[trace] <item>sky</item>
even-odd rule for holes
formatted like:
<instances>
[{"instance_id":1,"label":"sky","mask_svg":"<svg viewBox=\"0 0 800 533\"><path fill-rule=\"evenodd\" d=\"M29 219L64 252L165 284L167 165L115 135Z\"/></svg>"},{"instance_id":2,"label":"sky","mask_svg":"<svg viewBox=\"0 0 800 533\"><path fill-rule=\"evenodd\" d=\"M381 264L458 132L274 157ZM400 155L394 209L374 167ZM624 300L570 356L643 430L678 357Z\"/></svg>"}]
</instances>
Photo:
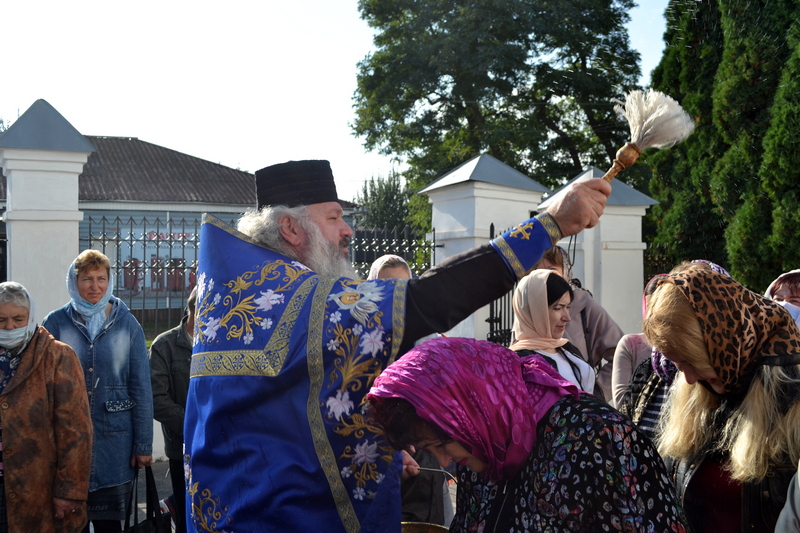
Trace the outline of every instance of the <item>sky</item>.
<instances>
[{"instance_id":1,"label":"sky","mask_svg":"<svg viewBox=\"0 0 800 533\"><path fill-rule=\"evenodd\" d=\"M373 50L373 31L359 16L356 0L230 0L226 2L193 0L119 2L104 0L28 0L3 3L3 39L3 83L0 87L0 118L11 124L39 98L48 101L83 135L132 137L251 173L272 164L301 159L326 159L331 162L340 198L351 201L372 176L386 176L395 164L387 157L365 151L362 140L353 136L349 125L354 119L353 96L356 86L357 63ZM632 46L642 54L642 85L648 85L650 72L660 60L663 49L664 15L668 0L639 0L642 5L632 10L629 28Z\"/></svg>"}]
</instances>

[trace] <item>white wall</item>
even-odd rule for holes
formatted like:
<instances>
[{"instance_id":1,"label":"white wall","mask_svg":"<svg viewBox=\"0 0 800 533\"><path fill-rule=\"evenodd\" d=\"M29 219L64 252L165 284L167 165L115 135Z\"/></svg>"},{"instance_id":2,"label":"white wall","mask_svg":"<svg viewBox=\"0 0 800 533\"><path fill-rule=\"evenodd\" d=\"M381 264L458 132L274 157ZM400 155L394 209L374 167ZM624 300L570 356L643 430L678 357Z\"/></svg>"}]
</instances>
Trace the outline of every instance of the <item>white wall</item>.
<instances>
[{"instance_id":1,"label":"white wall","mask_svg":"<svg viewBox=\"0 0 800 533\"><path fill-rule=\"evenodd\" d=\"M0 148L0 165L7 179L7 210L4 216L7 232L7 278L25 285L36 302L41 319L48 312L65 304L68 300L65 281L67 269L79 252L79 222L84 217L78 209L78 177L89 156L89 152L71 152Z\"/></svg>"},{"instance_id":2,"label":"white wall","mask_svg":"<svg viewBox=\"0 0 800 533\"><path fill-rule=\"evenodd\" d=\"M641 220L647 210L642 206L607 206L603 216L596 227L584 231L575 237L575 262L573 268L573 275L581 280L583 287L591 291L594 297L626 333L637 333L641 331L641 299L644 281L643 254L646 247L641 238ZM564 239L558 244L566 249L570 239Z\"/></svg>"},{"instance_id":3,"label":"white wall","mask_svg":"<svg viewBox=\"0 0 800 533\"><path fill-rule=\"evenodd\" d=\"M475 247L489 242L490 226L494 222L496 235L518 223L528 219L541 201L542 193L475 181L469 181L432 190L427 193L432 207L432 225L436 233L436 244L445 246L436 250L436 262L438 263L447 258ZM486 339L490 327L486 321L489 315L488 306L477 311L470 317L446 333L446 335Z\"/></svg>"},{"instance_id":4,"label":"white wall","mask_svg":"<svg viewBox=\"0 0 800 533\"><path fill-rule=\"evenodd\" d=\"M627 334L641 332L641 296L643 289L643 252L646 247L641 238L642 217L646 214L646 206L613 206L607 206L599 225L574 237L575 261L573 273ZM490 224L494 223L497 234L527 219L541 201L542 194L480 182L465 182L428 191L433 213L432 225L436 232L436 243L445 247L438 248L436 254L437 263L448 257L488 242ZM480 310L451 330L448 335L485 339L488 332L488 307ZM564 248L568 248L569 238L558 243Z\"/></svg>"}]
</instances>

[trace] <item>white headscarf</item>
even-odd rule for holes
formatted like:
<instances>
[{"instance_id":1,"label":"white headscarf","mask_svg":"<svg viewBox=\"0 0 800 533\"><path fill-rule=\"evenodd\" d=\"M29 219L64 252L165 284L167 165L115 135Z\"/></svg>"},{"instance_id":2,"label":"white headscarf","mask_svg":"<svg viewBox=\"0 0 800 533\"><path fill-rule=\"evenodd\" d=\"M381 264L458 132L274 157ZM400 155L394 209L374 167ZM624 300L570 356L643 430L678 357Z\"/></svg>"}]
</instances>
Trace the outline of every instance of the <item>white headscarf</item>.
<instances>
[{"instance_id":1,"label":"white headscarf","mask_svg":"<svg viewBox=\"0 0 800 533\"><path fill-rule=\"evenodd\" d=\"M410 276L412 275L411 269L406 261L402 257L391 254L386 254L375 260L371 265L367 280L371 280L378 279L380 272L389 261L394 260L401 262L405 266L408 271Z\"/></svg>"},{"instance_id":2,"label":"white headscarf","mask_svg":"<svg viewBox=\"0 0 800 533\"><path fill-rule=\"evenodd\" d=\"M33 336L37 328L37 321L35 305L30 294L24 286L16 282L10 281L0 283L0 302L12 304L27 308L29 313L27 325L23 328L19 328L12 330L4 330L0 331L0 347L11 350L20 346L25 346ZM20 330L24 330L24 335Z\"/></svg>"},{"instance_id":3,"label":"white headscarf","mask_svg":"<svg viewBox=\"0 0 800 533\"><path fill-rule=\"evenodd\" d=\"M100 333L106 321L105 309L109 301L113 294L114 280L113 274L109 268L109 281L107 289L102 298L96 304L91 304L81 297L77 285L77 271L74 260L68 270L66 281L68 292L71 298L71 305L75 311L79 313L85 320L87 329L92 340Z\"/></svg>"}]
</instances>

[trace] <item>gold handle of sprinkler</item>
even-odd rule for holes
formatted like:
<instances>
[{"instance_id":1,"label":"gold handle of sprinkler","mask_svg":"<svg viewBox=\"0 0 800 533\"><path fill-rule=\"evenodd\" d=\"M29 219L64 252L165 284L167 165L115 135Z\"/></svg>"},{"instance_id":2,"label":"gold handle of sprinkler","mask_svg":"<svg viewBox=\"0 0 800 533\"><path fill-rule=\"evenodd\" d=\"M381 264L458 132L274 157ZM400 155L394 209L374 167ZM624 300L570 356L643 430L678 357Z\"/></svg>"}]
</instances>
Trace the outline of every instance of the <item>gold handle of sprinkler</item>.
<instances>
[{"instance_id":1,"label":"gold handle of sprinkler","mask_svg":"<svg viewBox=\"0 0 800 533\"><path fill-rule=\"evenodd\" d=\"M627 142L622 148L618 150L612 166L603 177L606 181L610 183L618 173L634 164L637 160L641 153L637 146L631 142Z\"/></svg>"}]
</instances>

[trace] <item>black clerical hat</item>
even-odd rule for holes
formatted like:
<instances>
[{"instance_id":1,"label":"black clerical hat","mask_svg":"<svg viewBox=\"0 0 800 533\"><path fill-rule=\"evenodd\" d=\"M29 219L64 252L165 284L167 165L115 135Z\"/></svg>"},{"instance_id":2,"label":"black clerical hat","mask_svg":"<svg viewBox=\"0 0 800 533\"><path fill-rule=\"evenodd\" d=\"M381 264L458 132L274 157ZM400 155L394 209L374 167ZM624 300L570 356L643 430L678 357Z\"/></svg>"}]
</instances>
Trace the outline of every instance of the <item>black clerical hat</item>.
<instances>
[{"instance_id":1,"label":"black clerical hat","mask_svg":"<svg viewBox=\"0 0 800 533\"><path fill-rule=\"evenodd\" d=\"M264 206L283 205L291 207L334 201L338 201L337 193L332 172L328 160L307 160L303 161L291 161L266 167L255 172L257 201L259 210Z\"/></svg>"}]
</instances>

